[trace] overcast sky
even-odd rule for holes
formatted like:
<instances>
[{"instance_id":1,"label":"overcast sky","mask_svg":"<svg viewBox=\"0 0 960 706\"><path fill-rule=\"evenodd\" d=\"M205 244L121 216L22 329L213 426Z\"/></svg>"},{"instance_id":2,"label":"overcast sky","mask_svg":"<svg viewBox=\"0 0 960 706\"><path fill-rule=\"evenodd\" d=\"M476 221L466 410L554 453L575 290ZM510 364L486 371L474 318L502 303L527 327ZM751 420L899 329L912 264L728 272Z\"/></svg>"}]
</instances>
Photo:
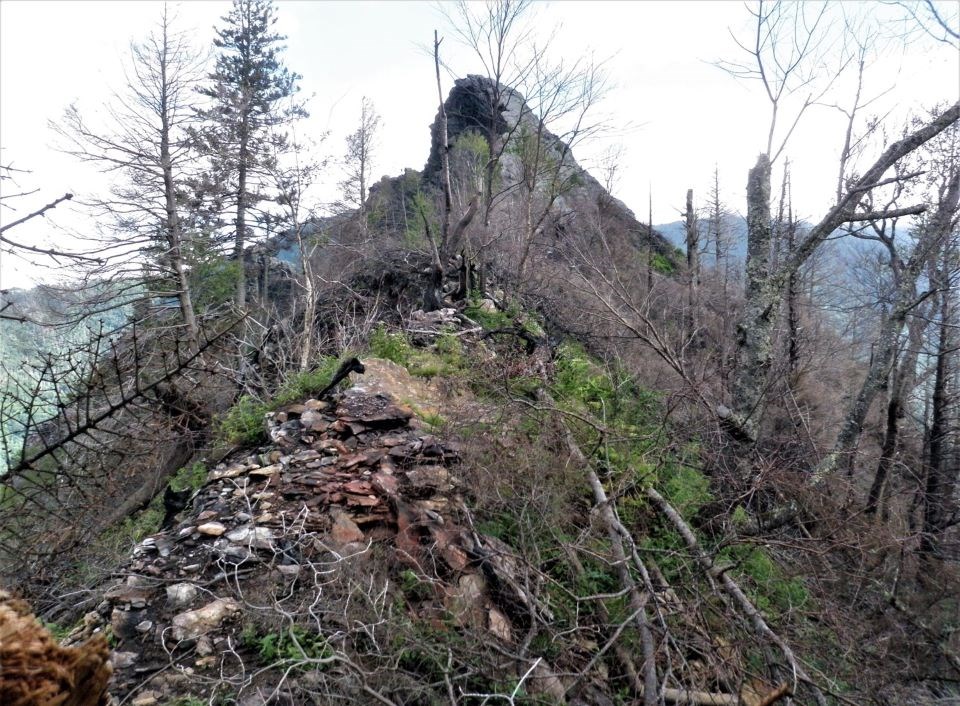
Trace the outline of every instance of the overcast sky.
<instances>
[{"instance_id":1,"label":"overcast sky","mask_svg":"<svg viewBox=\"0 0 960 706\"><path fill-rule=\"evenodd\" d=\"M715 164L719 166L724 194L731 206L742 211L747 170L764 147L770 112L758 84L736 81L712 63L720 59L743 59L730 34L748 38L750 17L741 2L556 2L537 5L537 16L543 29L560 25L553 44L558 56L575 57L591 50L606 61L613 89L600 107L616 128L605 138L584 146L574 155L590 169L610 146L623 147L616 194L646 222L648 188L652 183L654 223L676 220L687 188L694 188L698 203L705 198ZM302 94L310 97L311 117L298 133L316 138L329 133L321 149L334 156L342 155L344 136L356 126L362 96L370 97L383 119L374 174L398 175L405 167L422 168L429 150L429 129L437 104L431 57L421 47L431 44L434 27L448 38L442 46L448 65L460 76L479 69L455 42L435 4L424 2L292 2L278 1L278 30L287 36L286 66L302 75ZM75 100L84 114L92 114L123 85L123 64L129 57L129 42L142 39L156 22L163 3L0 0L0 146L3 163L33 172L20 180L20 187L40 192L19 202L16 215L3 208L0 222L6 222L68 191L81 195L104 182L93 170L56 151L49 125ZM894 131L907 113L938 101L956 101L960 90L960 60L955 49L930 41L918 41L905 48L893 40L868 66L865 95L887 92L870 110L886 114ZM810 110L791 138L787 153L793 165L794 200L801 215L814 218L826 209L836 181L836 156L843 139L843 117L835 110L823 107ZM181 26L191 30L198 46L208 46L229 2L197 1L174 3ZM25 286L38 277L37 271L6 254L0 264L0 287ZM23 241L46 242L67 236L41 221L8 232ZM47 220L84 233L91 226L82 213L70 207L55 210ZM843 3L870 16L893 12L889 4ZM333 167L327 173L327 196L341 176ZM850 86L842 83L835 91L849 100Z\"/></svg>"}]
</instances>

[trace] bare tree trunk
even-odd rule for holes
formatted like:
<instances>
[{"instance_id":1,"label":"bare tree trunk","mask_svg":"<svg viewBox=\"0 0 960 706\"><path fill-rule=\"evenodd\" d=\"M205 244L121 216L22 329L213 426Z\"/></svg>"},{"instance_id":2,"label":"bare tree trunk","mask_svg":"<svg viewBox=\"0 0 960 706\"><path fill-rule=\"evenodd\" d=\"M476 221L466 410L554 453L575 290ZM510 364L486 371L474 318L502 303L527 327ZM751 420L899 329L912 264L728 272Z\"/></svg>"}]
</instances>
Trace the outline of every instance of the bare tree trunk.
<instances>
[{"instance_id":1,"label":"bare tree trunk","mask_svg":"<svg viewBox=\"0 0 960 706\"><path fill-rule=\"evenodd\" d=\"M737 326L736 370L733 383L734 417L731 421L739 427L743 436L755 441L757 432L757 413L766 385L766 379L771 363L771 342L776 310L780 300L781 291L771 276L769 257L772 235L770 211L770 188L771 166L766 154L761 154L749 173L747 190L748 210L747 218L748 248L746 267L746 298L744 312Z\"/></svg>"},{"instance_id":2,"label":"bare tree trunk","mask_svg":"<svg viewBox=\"0 0 960 706\"><path fill-rule=\"evenodd\" d=\"M688 300L689 312L688 319L690 335L696 330L696 313L698 305L698 291L700 276L699 241L695 216L693 206L693 189L688 189L686 193L686 206L685 221L688 280Z\"/></svg>"},{"instance_id":3,"label":"bare tree trunk","mask_svg":"<svg viewBox=\"0 0 960 706\"><path fill-rule=\"evenodd\" d=\"M653 258L653 251L654 235L652 209L652 187L648 193L648 241L646 249L646 292L649 297L653 287L653 275L652 277L653 266L652 262Z\"/></svg>"},{"instance_id":4,"label":"bare tree trunk","mask_svg":"<svg viewBox=\"0 0 960 706\"><path fill-rule=\"evenodd\" d=\"M927 322L923 316L916 316L908 326L907 349L899 366L893 373L887 407L885 433L880 457L864 510L867 515L874 515L883 504L889 476L898 452L900 423L905 415L904 400L914 378L923 334Z\"/></svg>"},{"instance_id":5,"label":"bare tree trunk","mask_svg":"<svg viewBox=\"0 0 960 706\"><path fill-rule=\"evenodd\" d=\"M718 406L717 413L734 439L756 441L758 412L764 398L767 377L772 363L772 337L776 315L791 273L796 273L838 226L850 221L864 221L922 213L926 207L919 205L877 213L859 213L855 210L868 192L883 181L883 175L903 157L917 149L960 119L960 103L956 103L931 122L889 146L850 188L844 196L810 232L785 262L775 271L771 271L768 260L771 236L770 219L770 160L766 154L760 155L748 178L748 260L746 268L746 300L737 327L737 343L736 364L732 394L733 410Z\"/></svg>"},{"instance_id":6,"label":"bare tree trunk","mask_svg":"<svg viewBox=\"0 0 960 706\"><path fill-rule=\"evenodd\" d=\"M792 388L797 382L797 373L799 366L799 333L800 329L798 303L799 295L799 272L792 272L788 278L787 291L787 316L788 340L787 345L789 384ZM796 225L793 219L792 208L791 204L787 229L787 241L788 253L792 254L795 247Z\"/></svg>"},{"instance_id":7,"label":"bare tree trunk","mask_svg":"<svg viewBox=\"0 0 960 706\"><path fill-rule=\"evenodd\" d=\"M945 246L944 258L939 275L940 297L940 316L936 366L931 408L930 446L923 497L923 520L920 547L920 554L927 558L935 556L939 552L941 535L952 523L955 505L953 496L957 482L957 469L949 469L947 445L949 405L948 392L952 370L950 360L953 349L951 338L952 309L950 298L948 264L950 248Z\"/></svg>"},{"instance_id":8,"label":"bare tree trunk","mask_svg":"<svg viewBox=\"0 0 960 706\"><path fill-rule=\"evenodd\" d=\"M866 376L857 395L846 414L832 451L819 465L813 475L813 483L818 483L831 473L841 468L851 471L863 424L875 396L889 378L894 361L897 340L910 310L917 304L916 283L927 255L949 235L960 198L960 171L951 180L947 193L930 222L927 231L918 242L910 261L900 274L891 312L882 324L879 339Z\"/></svg>"},{"instance_id":9,"label":"bare tree trunk","mask_svg":"<svg viewBox=\"0 0 960 706\"><path fill-rule=\"evenodd\" d=\"M431 276L424 301L424 309L435 310L442 307L443 294L442 289L444 274L445 260L448 256L447 248L450 226L450 214L452 205L449 154L448 120L443 97L440 74L439 46L441 42L435 29L434 34L434 54L436 81L439 102L440 138L441 142L439 148L441 163L442 197L440 243L433 242L425 214L420 212L428 235L431 240L433 260Z\"/></svg>"},{"instance_id":10,"label":"bare tree trunk","mask_svg":"<svg viewBox=\"0 0 960 706\"><path fill-rule=\"evenodd\" d=\"M165 205L165 226L171 262L177 281L179 306L184 324L187 328L190 341L194 346L199 345L199 332L192 301L189 282L183 260L182 241L182 230L177 211L174 176L170 145L170 122L168 98L169 83L167 73L168 64L167 57L168 42L166 14L162 26L162 58L159 63L161 92L159 112L161 121L160 144L160 157Z\"/></svg>"},{"instance_id":11,"label":"bare tree trunk","mask_svg":"<svg viewBox=\"0 0 960 706\"><path fill-rule=\"evenodd\" d=\"M245 245L247 197L248 146L247 142L249 137L245 118L240 125L241 130L238 172L237 203L237 208L235 224L236 230L235 234L234 257L238 268L235 299L235 305L241 313L246 311L246 280L244 251Z\"/></svg>"}]
</instances>

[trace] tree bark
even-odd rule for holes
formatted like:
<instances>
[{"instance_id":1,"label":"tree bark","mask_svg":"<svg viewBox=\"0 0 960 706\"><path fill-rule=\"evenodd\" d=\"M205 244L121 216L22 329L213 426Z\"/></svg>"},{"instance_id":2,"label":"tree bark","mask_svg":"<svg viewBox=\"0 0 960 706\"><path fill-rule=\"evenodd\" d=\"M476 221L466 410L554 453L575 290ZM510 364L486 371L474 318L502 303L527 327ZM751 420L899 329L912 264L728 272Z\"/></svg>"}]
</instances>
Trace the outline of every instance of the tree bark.
<instances>
[{"instance_id":1,"label":"tree bark","mask_svg":"<svg viewBox=\"0 0 960 706\"><path fill-rule=\"evenodd\" d=\"M245 245L247 197L248 147L249 133L246 114L240 124L240 142L238 172L236 225L234 252L234 256L238 269L235 302L237 308L242 314L246 309L246 279L244 249Z\"/></svg>"},{"instance_id":2,"label":"tree bark","mask_svg":"<svg viewBox=\"0 0 960 706\"><path fill-rule=\"evenodd\" d=\"M755 441L757 433L757 413L766 385L766 379L771 363L771 341L776 309L782 292L772 276L769 259L772 236L770 210L771 166L767 155L761 154L748 176L747 194L748 204L747 224L748 232L748 249L746 267L746 298L744 312L737 326L736 370L733 383L733 416L728 420L738 426L743 437Z\"/></svg>"},{"instance_id":3,"label":"tree bark","mask_svg":"<svg viewBox=\"0 0 960 706\"><path fill-rule=\"evenodd\" d=\"M187 329L191 344L195 347L199 345L199 332L194 310L189 282L183 256L182 243L182 230L177 210L173 165L170 144L170 121L168 95L169 84L167 71L168 67L168 40L166 15L164 15L162 30L162 55L159 67L160 71L160 103L159 110L161 122L160 141L160 156L165 206L165 229L170 255L170 260L177 280L179 305L183 322Z\"/></svg>"}]
</instances>

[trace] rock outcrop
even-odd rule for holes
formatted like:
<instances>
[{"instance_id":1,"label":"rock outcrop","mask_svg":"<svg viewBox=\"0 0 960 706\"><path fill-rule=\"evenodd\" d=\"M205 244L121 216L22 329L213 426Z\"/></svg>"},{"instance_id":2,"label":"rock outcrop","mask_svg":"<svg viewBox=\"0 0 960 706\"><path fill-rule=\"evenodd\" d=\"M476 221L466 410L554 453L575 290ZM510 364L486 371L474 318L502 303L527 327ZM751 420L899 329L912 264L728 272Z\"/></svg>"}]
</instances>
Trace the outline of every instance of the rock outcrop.
<instances>
[{"instance_id":1,"label":"rock outcrop","mask_svg":"<svg viewBox=\"0 0 960 706\"><path fill-rule=\"evenodd\" d=\"M473 131L492 143L505 139L510 140L521 134L541 134L545 150L562 165L564 189L553 205L553 222L571 224L578 216L595 222L598 215L605 228L626 234L633 246L639 249L649 248L672 261L676 256L675 248L662 236L648 225L640 223L632 211L621 201L610 194L597 180L578 164L569 146L549 130L539 126L538 119L519 92L503 85L496 91L494 81L484 76L469 75L456 80L444 104L448 120L448 143L453 146L462 134ZM423 182L439 187L441 141L439 112L431 127L431 151L423 172ZM508 146L500 157L500 177L504 185L520 183L522 172L520 157Z\"/></svg>"}]
</instances>

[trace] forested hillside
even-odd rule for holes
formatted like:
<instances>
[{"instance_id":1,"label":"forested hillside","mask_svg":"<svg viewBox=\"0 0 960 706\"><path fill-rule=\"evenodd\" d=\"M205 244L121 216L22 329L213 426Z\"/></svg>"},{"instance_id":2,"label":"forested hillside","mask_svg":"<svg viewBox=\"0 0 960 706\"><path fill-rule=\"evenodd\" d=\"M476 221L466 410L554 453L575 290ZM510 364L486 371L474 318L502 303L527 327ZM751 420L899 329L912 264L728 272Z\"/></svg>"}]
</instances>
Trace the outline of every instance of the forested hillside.
<instances>
[{"instance_id":1,"label":"forested hillside","mask_svg":"<svg viewBox=\"0 0 960 706\"><path fill-rule=\"evenodd\" d=\"M209 55L165 8L153 32L132 44L127 82L95 119L73 104L53 127L68 154L111 175L110 188L78 199L97 220L96 236L42 247L17 234L74 197L12 192L19 171L3 166L3 256L50 260L63 271L58 284L0 291L0 641L0 705L495 704L771 706L775 704L960 704L960 101L947 79L941 103L914 106L903 124L874 112L867 92L870 58L892 56L907 40L958 44L957 13L944 3L905 3L883 9L784 2L748 5L751 34L735 37L717 75L751 80L771 117L741 203L728 203L717 167L709 194L685 191L683 220L663 227L613 194L615 164L599 170L576 157L610 125L597 111L607 91L603 61L559 56L533 41L532 3L507 0L445 5L445 29L432 32L428 81L437 101L423 167L374 178L381 117L368 97L338 157L339 196L324 204L310 188L331 165L302 134L308 107L293 69L274 25L284 3L232 0L216 29ZM841 108L838 160L821 170L834 195L816 208L794 202L795 129L812 109ZM485 73L460 73L446 62L453 41L477 57ZM900 12L898 41L871 43L885 12Z\"/></svg>"}]
</instances>

